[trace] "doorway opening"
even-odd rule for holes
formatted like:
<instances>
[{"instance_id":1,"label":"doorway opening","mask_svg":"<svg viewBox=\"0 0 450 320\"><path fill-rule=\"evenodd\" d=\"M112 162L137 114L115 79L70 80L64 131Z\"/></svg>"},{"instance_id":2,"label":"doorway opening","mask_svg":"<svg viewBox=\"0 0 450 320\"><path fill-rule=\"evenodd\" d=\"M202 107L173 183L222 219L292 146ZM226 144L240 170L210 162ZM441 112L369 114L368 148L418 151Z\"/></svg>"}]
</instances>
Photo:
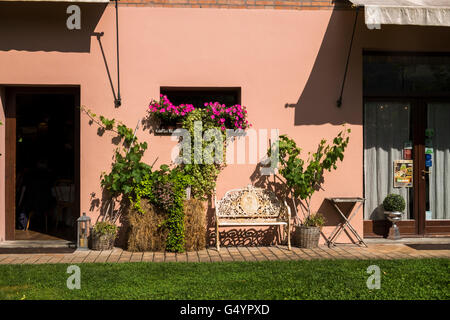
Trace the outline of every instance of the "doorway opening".
<instances>
[{"instance_id":1,"label":"doorway opening","mask_svg":"<svg viewBox=\"0 0 450 320\"><path fill-rule=\"evenodd\" d=\"M15 89L7 90L7 127L9 150L15 149L14 155L7 158L7 170L15 177L7 183L7 188L14 199L7 204L10 220L9 228L14 228L14 240L67 240L72 241L76 239L76 220L79 216L79 112L78 108L79 94L63 88L52 88L48 89L34 88Z\"/></svg>"}]
</instances>

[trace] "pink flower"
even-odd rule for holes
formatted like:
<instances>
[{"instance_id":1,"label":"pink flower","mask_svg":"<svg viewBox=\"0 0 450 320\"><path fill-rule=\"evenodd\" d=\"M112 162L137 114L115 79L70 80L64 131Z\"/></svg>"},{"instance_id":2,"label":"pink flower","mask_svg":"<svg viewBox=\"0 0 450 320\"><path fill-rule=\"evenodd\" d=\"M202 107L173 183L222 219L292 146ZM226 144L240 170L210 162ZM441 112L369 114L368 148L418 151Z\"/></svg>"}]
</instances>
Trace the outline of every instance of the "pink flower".
<instances>
[{"instance_id":1,"label":"pink flower","mask_svg":"<svg viewBox=\"0 0 450 320\"><path fill-rule=\"evenodd\" d=\"M216 117L213 115L211 115L211 119L214 119Z\"/></svg>"}]
</instances>

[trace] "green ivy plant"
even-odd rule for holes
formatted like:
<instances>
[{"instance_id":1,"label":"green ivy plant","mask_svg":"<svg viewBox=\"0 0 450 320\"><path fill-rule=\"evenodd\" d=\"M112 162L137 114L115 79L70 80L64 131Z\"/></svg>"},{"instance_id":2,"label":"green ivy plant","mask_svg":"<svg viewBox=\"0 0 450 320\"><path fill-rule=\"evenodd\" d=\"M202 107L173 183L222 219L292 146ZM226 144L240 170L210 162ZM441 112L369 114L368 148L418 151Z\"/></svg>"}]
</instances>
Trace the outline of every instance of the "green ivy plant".
<instances>
[{"instance_id":1,"label":"green ivy plant","mask_svg":"<svg viewBox=\"0 0 450 320\"><path fill-rule=\"evenodd\" d=\"M348 144L350 129L344 129L334 138L332 143L327 143L326 139L322 139L314 153L308 153L308 157L306 161L300 157L301 151L294 140L285 135L280 135L278 148L279 156L279 172L283 177L288 190L291 194L295 209L297 209L297 203L301 203L302 212L305 207L307 212L305 216L307 223L319 226L321 219L319 218L312 219L311 210L311 199L314 193L321 188L323 181L323 177L325 170L330 171L337 168L337 162L343 160L344 156L344 152ZM276 145L272 145L267 152L269 156L275 151Z\"/></svg>"},{"instance_id":2,"label":"green ivy plant","mask_svg":"<svg viewBox=\"0 0 450 320\"><path fill-rule=\"evenodd\" d=\"M226 151L224 143L223 156L223 160L222 164L214 163L214 161L209 161L213 163L208 163L208 159L203 158L202 163L195 163L194 158L194 139L191 137L191 149L192 151L190 155L181 155L181 157L185 163L179 165L186 175L192 177L191 193L194 198L202 200L207 200L210 195L214 192L216 185L216 181L221 170L225 164L225 157ZM226 141L226 135L225 131L220 130L220 125L211 119L210 114L206 109L198 108L188 114L182 121L182 127L188 131L193 138L194 136L194 124L197 120L202 122L202 134L209 129L215 128L221 131L223 141ZM209 142L202 141L202 155L206 156L204 151ZM190 161L186 161L186 156L190 157ZM215 153L213 152L210 157L215 157Z\"/></svg>"},{"instance_id":3,"label":"green ivy plant","mask_svg":"<svg viewBox=\"0 0 450 320\"><path fill-rule=\"evenodd\" d=\"M184 171L178 167L171 169L166 165L162 165L159 170L154 171L147 175L135 188L134 193L136 197L133 202L134 207L143 213L140 204L140 200L145 198L168 214L167 220L163 223L168 230L168 235L166 245L166 250L174 252L183 252L185 248L184 219L184 203L186 187L192 184L192 178L184 173Z\"/></svg>"}]
</instances>

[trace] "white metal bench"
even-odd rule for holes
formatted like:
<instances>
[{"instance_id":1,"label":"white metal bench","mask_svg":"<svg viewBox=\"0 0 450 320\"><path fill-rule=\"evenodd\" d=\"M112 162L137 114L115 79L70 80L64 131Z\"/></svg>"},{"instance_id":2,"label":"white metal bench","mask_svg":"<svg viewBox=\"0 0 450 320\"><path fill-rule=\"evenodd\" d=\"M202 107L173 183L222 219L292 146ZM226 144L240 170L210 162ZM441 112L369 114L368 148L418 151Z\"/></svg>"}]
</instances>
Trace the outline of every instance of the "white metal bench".
<instances>
[{"instance_id":1,"label":"white metal bench","mask_svg":"<svg viewBox=\"0 0 450 320\"><path fill-rule=\"evenodd\" d=\"M260 188L256 188L249 184L246 188L240 189L233 189L227 192L221 200L215 199L216 246L218 251L220 250L220 244L219 227L248 226L279 226L280 230L283 224L287 239L288 250L291 250L290 234L291 224L290 220L291 214L290 209L286 201L280 202L275 194L268 190Z\"/></svg>"}]
</instances>

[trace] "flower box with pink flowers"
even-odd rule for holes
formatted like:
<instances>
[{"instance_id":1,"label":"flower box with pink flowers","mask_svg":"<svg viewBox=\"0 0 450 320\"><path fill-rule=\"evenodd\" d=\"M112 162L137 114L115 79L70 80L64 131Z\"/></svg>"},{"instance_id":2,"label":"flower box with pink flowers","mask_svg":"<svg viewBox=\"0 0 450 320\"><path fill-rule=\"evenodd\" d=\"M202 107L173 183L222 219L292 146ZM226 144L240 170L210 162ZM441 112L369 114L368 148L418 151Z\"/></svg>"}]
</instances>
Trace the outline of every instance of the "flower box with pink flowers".
<instances>
[{"instance_id":1,"label":"flower box with pink flowers","mask_svg":"<svg viewBox=\"0 0 450 320\"><path fill-rule=\"evenodd\" d=\"M149 111L153 116L159 123L159 128L154 131L157 132L170 133L178 127L181 127L181 122L184 116L191 112L195 110L194 106L190 104L181 104L177 106L171 103L169 99L164 95L160 95L160 101L152 100L149 106Z\"/></svg>"},{"instance_id":2,"label":"flower box with pink flowers","mask_svg":"<svg viewBox=\"0 0 450 320\"><path fill-rule=\"evenodd\" d=\"M228 107L224 104L217 102L205 102L202 107L196 108L191 104L181 104L177 106L170 102L166 95L160 95L160 101L152 100L149 106L149 112L152 117L157 120L159 127L154 131L157 133L171 133L177 128L182 127L182 121L193 112L201 112L202 121L207 122L224 131L228 129L243 131L251 126L247 119L247 112L246 107L238 104Z\"/></svg>"}]
</instances>

